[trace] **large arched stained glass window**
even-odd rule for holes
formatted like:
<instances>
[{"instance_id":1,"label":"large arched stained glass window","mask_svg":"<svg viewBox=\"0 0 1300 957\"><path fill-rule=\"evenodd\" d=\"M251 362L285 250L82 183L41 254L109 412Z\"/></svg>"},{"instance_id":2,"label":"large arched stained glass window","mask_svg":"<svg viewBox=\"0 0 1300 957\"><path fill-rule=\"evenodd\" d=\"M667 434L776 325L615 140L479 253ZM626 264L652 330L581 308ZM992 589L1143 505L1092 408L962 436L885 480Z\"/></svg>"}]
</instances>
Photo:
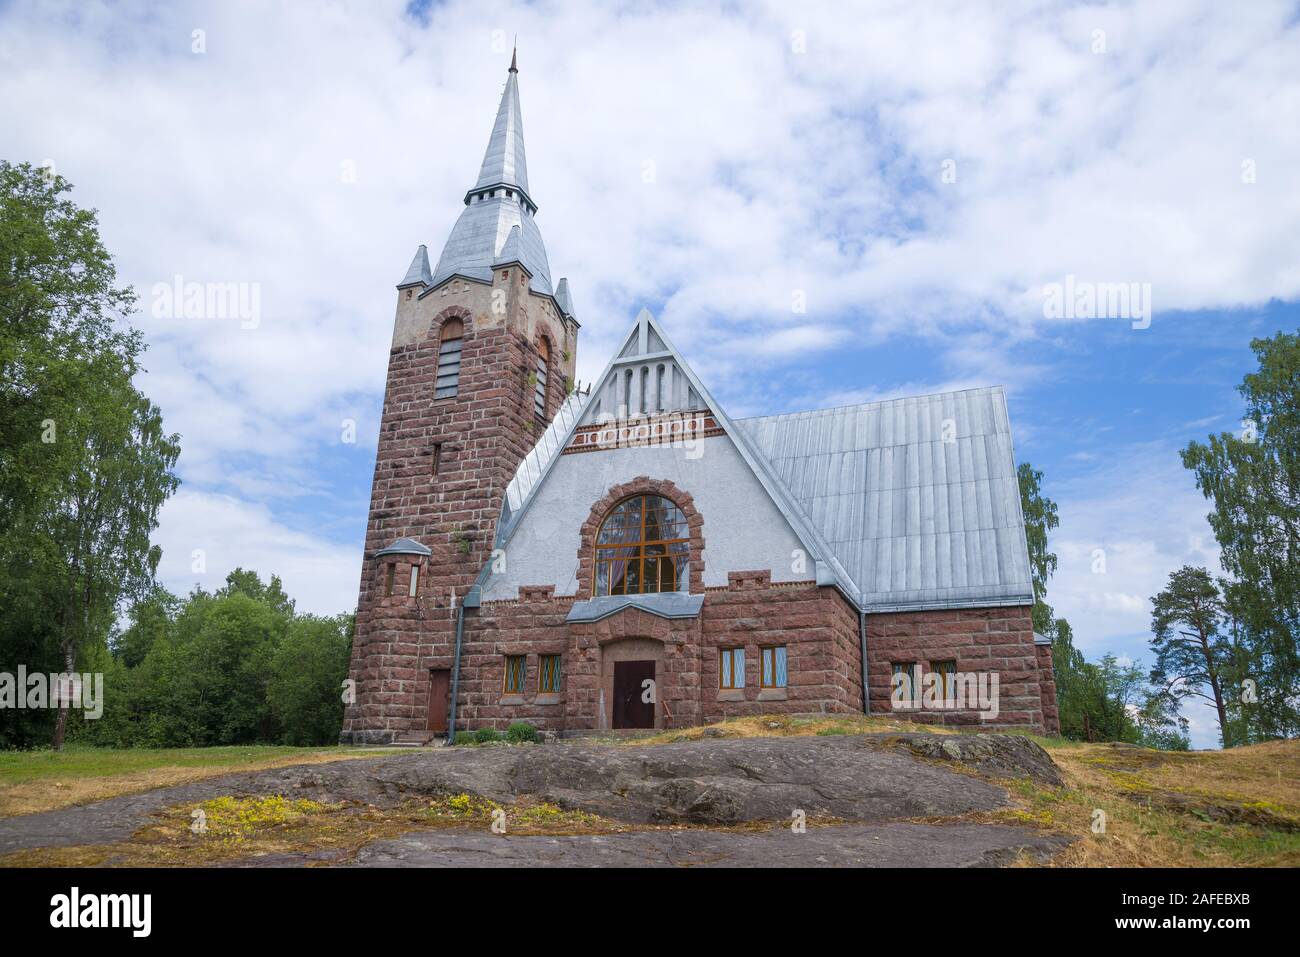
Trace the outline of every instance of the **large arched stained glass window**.
<instances>
[{"instance_id":1,"label":"large arched stained glass window","mask_svg":"<svg viewBox=\"0 0 1300 957\"><path fill-rule=\"evenodd\" d=\"M681 591L688 591L689 557L689 533L685 515L673 502L660 496L640 495L623 500L611 511L600 528L596 543L595 596Z\"/></svg>"}]
</instances>

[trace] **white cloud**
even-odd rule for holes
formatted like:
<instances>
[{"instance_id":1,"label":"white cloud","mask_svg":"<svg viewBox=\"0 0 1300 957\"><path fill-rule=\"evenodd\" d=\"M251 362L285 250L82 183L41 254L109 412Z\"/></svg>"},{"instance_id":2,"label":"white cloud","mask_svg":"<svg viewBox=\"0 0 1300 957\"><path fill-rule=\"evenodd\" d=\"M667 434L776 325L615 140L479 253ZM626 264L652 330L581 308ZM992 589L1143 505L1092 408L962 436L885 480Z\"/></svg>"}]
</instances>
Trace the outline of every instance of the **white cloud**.
<instances>
[{"instance_id":1,"label":"white cloud","mask_svg":"<svg viewBox=\"0 0 1300 957\"><path fill-rule=\"evenodd\" d=\"M583 327L578 376L593 379L642 304L658 305L667 329L718 393L738 396L732 411L773 411L772 400L815 406L896 394L894 388L848 379L804 384L777 396L753 374L804 357L909 338L932 350L942 374L915 392L1003 383L1014 391L1051 380L1052 363L1028 357L1042 332L1041 284L1063 279L1151 282L1160 329L1161 311L1252 304L1300 296L1292 236L1300 211L1300 140L1296 18L1286 2L1083 5L970 3L612 8L597 3L489 8L464 0L433 5L426 28L404 15L405 2L254 5L179 2L163 6L29 0L0 11L0 121L7 159L53 160L81 203L99 208L105 241L140 292L171 278L260 284L263 320L255 330L224 320L138 320L151 342L144 386L182 437L185 490L163 514L169 575L200 539L234 563L274 570L337 609L354 590L356 553L294 532L270 503L308 491L329 495L341 419L357 421L359 449L374 441L397 281L421 241L436 256L478 167L509 56L499 39L518 33L529 171L554 276L569 275ZM1063 488L1057 607L1089 623L1088 641L1146 629L1144 603L1173 566L1211 553L1201 500L1182 476L1171 492L1130 463L1111 460L1091 473L1109 480ZM1108 550L1104 581L1087 571L1094 547ZM206 30L207 53L191 53L193 29ZM343 526L352 498L320 526ZM1090 52L1096 29L1106 31L1106 53ZM944 160L955 161L956 182L943 182ZM1243 161L1254 163L1256 182L1242 183ZM807 313L791 308L796 290L807 295ZM806 37L806 54L791 48L794 30Z\"/></svg>"},{"instance_id":2,"label":"white cloud","mask_svg":"<svg viewBox=\"0 0 1300 957\"><path fill-rule=\"evenodd\" d=\"M1058 502L1060 524L1051 537L1060 566L1050 583L1048 599L1059 615L1069 619L1077 636L1076 643L1090 657L1096 657L1122 639L1149 634L1152 597L1165 587L1169 574L1185 564L1203 565L1220 575L1217 546L1205 517L1211 509L1178 459L1177 448L1161 443L1114 447L1079 476L1052 485L1046 492Z\"/></svg>"},{"instance_id":3,"label":"white cloud","mask_svg":"<svg viewBox=\"0 0 1300 957\"><path fill-rule=\"evenodd\" d=\"M279 574L288 595L296 600L298 610L330 615L352 607L346 596L356 593L360 574L360 556L354 547L331 543L317 536L288 529L276 521L268 508L229 496L180 489L164 506L156 541L164 551L158 574L164 585L177 594L186 594L196 585L210 592L222 586L228 573L238 567L259 571L265 581L273 574Z\"/></svg>"}]
</instances>

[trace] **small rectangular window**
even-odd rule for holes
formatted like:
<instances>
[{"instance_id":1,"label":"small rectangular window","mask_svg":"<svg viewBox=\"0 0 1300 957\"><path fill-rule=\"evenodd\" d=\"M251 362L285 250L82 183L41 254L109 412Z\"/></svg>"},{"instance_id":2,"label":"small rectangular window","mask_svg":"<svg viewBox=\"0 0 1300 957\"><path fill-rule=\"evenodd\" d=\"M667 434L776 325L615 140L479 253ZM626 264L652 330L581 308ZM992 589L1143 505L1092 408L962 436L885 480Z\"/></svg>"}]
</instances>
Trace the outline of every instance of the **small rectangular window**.
<instances>
[{"instance_id":1,"label":"small rectangular window","mask_svg":"<svg viewBox=\"0 0 1300 957\"><path fill-rule=\"evenodd\" d=\"M387 566L385 592L385 597L391 597L394 591L395 573L395 563L390 562Z\"/></svg>"},{"instance_id":2,"label":"small rectangular window","mask_svg":"<svg viewBox=\"0 0 1300 957\"><path fill-rule=\"evenodd\" d=\"M744 648L740 648L720 649L719 685L721 689L743 689L745 684Z\"/></svg>"},{"instance_id":3,"label":"small rectangular window","mask_svg":"<svg viewBox=\"0 0 1300 957\"><path fill-rule=\"evenodd\" d=\"M433 444L432 457L432 475L437 476L440 471L443 443L439 442Z\"/></svg>"},{"instance_id":4,"label":"small rectangular window","mask_svg":"<svg viewBox=\"0 0 1300 957\"><path fill-rule=\"evenodd\" d=\"M419 565L412 565L410 577L408 597L415 597L417 593L419 574Z\"/></svg>"},{"instance_id":5,"label":"small rectangular window","mask_svg":"<svg viewBox=\"0 0 1300 957\"><path fill-rule=\"evenodd\" d=\"M546 694L558 694L560 690L560 655L542 655L540 659L539 678L539 693Z\"/></svg>"},{"instance_id":6,"label":"small rectangular window","mask_svg":"<svg viewBox=\"0 0 1300 957\"><path fill-rule=\"evenodd\" d=\"M920 664L915 662L896 662L891 664L893 679L891 686L891 700L914 707L920 700Z\"/></svg>"},{"instance_id":7,"label":"small rectangular window","mask_svg":"<svg viewBox=\"0 0 1300 957\"><path fill-rule=\"evenodd\" d=\"M521 655L505 656L504 694L523 694L526 666L526 657Z\"/></svg>"},{"instance_id":8,"label":"small rectangular window","mask_svg":"<svg viewBox=\"0 0 1300 957\"><path fill-rule=\"evenodd\" d=\"M761 648L761 674L760 687L765 688L785 688L787 684L787 651L785 645Z\"/></svg>"},{"instance_id":9,"label":"small rectangular window","mask_svg":"<svg viewBox=\"0 0 1300 957\"><path fill-rule=\"evenodd\" d=\"M955 700L956 661L951 659L946 661L933 661L929 663L929 670L937 675L935 689L944 702Z\"/></svg>"}]
</instances>

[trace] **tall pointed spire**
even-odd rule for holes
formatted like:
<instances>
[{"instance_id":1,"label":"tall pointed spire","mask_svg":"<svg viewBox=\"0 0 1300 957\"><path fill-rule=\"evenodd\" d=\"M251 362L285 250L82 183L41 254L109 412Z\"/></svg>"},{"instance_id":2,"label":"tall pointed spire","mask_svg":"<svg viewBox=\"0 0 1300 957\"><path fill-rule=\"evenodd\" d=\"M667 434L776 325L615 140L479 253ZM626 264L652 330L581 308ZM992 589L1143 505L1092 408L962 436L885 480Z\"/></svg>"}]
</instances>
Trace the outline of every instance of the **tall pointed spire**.
<instances>
[{"instance_id":1,"label":"tall pointed spire","mask_svg":"<svg viewBox=\"0 0 1300 957\"><path fill-rule=\"evenodd\" d=\"M540 294L553 295L546 251L534 217L538 209L529 194L518 83L517 55L512 53L511 64L477 182L464 196L465 206L445 244L429 285L436 287L452 275L491 282L493 265L506 256L521 263L530 275L530 288Z\"/></svg>"},{"instance_id":2,"label":"tall pointed spire","mask_svg":"<svg viewBox=\"0 0 1300 957\"><path fill-rule=\"evenodd\" d=\"M522 190L531 206L528 185L521 110L518 90L516 57L513 53L505 87L477 182L470 193L495 186L513 187Z\"/></svg>"}]
</instances>

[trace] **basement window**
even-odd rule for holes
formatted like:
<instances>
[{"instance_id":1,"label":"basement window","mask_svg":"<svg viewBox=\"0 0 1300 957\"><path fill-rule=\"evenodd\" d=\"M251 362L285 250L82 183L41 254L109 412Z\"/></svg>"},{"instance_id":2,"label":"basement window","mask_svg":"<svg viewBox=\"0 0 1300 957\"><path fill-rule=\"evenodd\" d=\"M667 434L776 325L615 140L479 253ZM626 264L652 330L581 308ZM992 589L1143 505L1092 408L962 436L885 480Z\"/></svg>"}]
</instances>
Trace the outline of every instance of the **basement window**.
<instances>
[{"instance_id":1,"label":"basement window","mask_svg":"<svg viewBox=\"0 0 1300 957\"><path fill-rule=\"evenodd\" d=\"M920 700L920 664L915 662L892 662L891 700L900 706L909 707L916 707Z\"/></svg>"},{"instance_id":2,"label":"basement window","mask_svg":"<svg viewBox=\"0 0 1300 957\"><path fill-rule=\"evenodd\" d=\"M955 700L956 661L951 659L946 661L930 661L929 670L937 676L935 680L935 690L945 702Z\"/></svg>"},{"instance_id":3,"label":"basement window","mask_svg":"<svg viewBox=\"0 0 1300 957\"><path fill-rule=\"evenodd\" d=\"M745 656L744 648L729 648L720 650L719 679L719 688L725 690L745 688L745 668L744 664Z\"/></svg>"},{"instance_id":4,"label":"basement window","mask_svg":"<svg viewBox=\"0 0 1300 957\"><path fill-rule=\"evenodd\" d=\"M523 695L526 666L526 657L522 655L505 656L505 672L503 690L506 695Z\"/></svg>"},{"instance_id":5,"label":"basement window","mask_svg":"<svg viewBox=\"0 0 1300 957\"><path fill-rule=\"evenodd\" d=\"M785 688L787 684L787 650L785 646L773 646L760 649L761 661L761 668L760 687L765 688Z\"/></svg>"}]
</instances>

